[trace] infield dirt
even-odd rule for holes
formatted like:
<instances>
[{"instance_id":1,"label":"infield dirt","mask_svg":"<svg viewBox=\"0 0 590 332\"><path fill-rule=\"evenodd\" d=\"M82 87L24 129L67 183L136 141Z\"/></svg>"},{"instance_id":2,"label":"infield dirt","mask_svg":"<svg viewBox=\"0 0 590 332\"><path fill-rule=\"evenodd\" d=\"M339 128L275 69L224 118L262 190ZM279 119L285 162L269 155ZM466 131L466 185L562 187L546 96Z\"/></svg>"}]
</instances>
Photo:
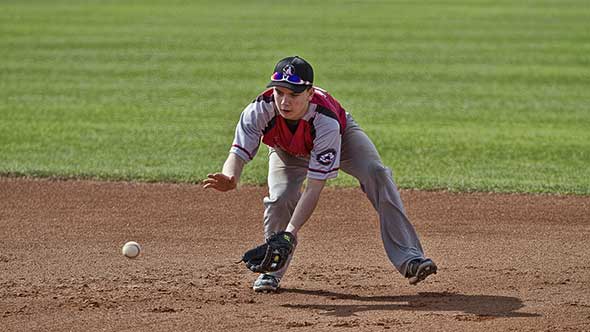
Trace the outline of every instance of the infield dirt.
<instances>
[{"instance_id":1,"label":"infield dirt","mask_svg":"<svg viewBox=\"0 0 590 332\"><path fill-rule=\"evenodd\" d=\"M439 266L439 272L417 286L410 286L387 260L380 238L377 215L360 189L326 189L314 215L301 232L295 258L278 294L255 294L250 287L256 276L236 262L244 251L262 242L262 201L267 188L246 186L228 194L204 190L199 185L77 181L58 181L0 177L0 331L243 331L288 329L298 331L338 330L469 331L590 331L590 197L569 196L401 191L405 206L427 253ZM121 246L130 239L142 244L141 257L130 261L121 254Z\"/></svg>"}]
</instances>

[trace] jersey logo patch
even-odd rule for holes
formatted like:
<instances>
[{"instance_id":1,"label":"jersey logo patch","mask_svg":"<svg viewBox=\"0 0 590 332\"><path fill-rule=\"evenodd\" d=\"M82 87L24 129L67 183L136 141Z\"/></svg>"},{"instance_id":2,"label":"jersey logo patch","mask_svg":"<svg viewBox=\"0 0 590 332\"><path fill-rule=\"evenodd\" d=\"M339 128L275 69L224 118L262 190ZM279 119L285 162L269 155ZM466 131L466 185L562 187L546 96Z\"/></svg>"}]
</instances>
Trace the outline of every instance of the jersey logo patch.
<instances>
[{"instance_id":1,"label":"jersey logo patch","mask_svg":"<svg viewBox=\"0 0 590 332\"><path fill-rule=\"evenodd\" d=\"M331 165L334 161L336 157L336 151L333 149L328 149L321 153L317 156L317 161L321 164L325 166L327 166Z\"/></svg>"}]
</instances>

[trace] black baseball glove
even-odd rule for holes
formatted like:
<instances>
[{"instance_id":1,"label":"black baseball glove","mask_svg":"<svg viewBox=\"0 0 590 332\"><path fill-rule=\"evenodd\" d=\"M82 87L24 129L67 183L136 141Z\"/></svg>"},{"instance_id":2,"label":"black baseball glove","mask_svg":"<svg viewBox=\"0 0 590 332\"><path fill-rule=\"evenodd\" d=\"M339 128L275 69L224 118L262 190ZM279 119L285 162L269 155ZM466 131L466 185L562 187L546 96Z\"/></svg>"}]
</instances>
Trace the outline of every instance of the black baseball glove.
<instances>
[{"instance_id":1,"label":"black baseball glove","mask_svg":"<svg viewBox=\"0 0 590 332\"><path fill-rule=\"evenodd\" d=\"M291 232L280 232L267 239L265 243L244 253L241 261L245 263L247 268L254 272L263 273L274 272L280 270L286 263L296 244L296 238Z\"/></svg>"}]
</instances>

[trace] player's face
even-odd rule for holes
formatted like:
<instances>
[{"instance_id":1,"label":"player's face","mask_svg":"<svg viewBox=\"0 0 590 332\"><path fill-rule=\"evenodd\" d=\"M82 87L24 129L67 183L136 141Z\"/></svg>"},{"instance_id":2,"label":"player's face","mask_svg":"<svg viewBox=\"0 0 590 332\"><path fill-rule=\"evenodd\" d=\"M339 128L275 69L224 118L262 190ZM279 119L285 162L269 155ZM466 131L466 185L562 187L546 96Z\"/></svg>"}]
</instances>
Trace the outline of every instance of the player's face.
<instances>
[{"instance_id":1,"label":"player's face","mask_svg":"<svg viewBox=\"0 0 590 332\"><path fill-rule=\"evenodd\" d=\"M291 120L298 120L302 118L307 111L310 100L311 101L313 94L313 89L308 89L300 93L296 93L288 88L282 87L274 87L273 92L275 103L280 115L286 119Z\"/></svg>"}]
</instances>

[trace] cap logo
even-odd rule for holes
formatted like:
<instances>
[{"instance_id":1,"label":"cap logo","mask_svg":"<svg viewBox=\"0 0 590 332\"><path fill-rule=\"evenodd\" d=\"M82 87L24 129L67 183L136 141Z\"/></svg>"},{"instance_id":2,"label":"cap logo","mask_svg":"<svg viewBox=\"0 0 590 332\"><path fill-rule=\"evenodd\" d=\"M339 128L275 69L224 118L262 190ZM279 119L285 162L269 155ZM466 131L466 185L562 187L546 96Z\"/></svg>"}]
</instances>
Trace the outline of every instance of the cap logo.
<instances>
[{"instance_id":1,"label":"cap logo","mask_svg":"<svg viewBox=\"0 0 590 332\"><path fill-rule=\"evenodd\" d=\"M293 66L289 64L284 67L283 68L283 74L287 76L290 76L295 74L295 70L294 66Z\"/></svg>"}]
</instances>

